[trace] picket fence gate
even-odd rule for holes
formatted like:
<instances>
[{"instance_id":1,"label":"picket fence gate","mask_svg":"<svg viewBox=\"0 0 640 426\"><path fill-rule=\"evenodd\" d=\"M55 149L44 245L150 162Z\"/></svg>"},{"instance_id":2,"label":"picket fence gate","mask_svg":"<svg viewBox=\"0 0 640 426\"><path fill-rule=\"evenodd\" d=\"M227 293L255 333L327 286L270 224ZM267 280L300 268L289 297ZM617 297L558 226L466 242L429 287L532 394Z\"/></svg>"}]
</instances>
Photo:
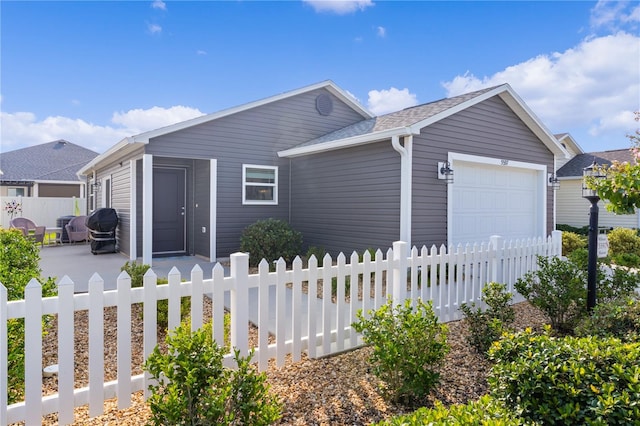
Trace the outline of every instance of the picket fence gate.
<instances>
[{"instance_id":1,"label":"picket fence gate","mask_svg":"<svg viewBox=\"0 0 640 426\"><path fill-rule=\"evenodd\" d=\"M555 230L549 238L505 242L501 237L492 237L488 244L461 245L449 250L444 246L409 250L407 243L397 241L387 252L365 253L361 262L357 253L352 254L348 264L344 254L337 255L336 262L327 254L320 267L315 257L310 258L305 269L299 256L288 271L282 258L275 264L275 272L269 272L269 264L263 259L256 274L249 274L248 254L240 253L231 254L229 276L225 277L224 268L218 263L213 269L212 279L204 280L202 269L196 265L191 272L190 282L183 282L176 267L169 272L168 284L156 285L157 277L151 269L145 274L143 287L131 288L131 280L125 271L117 278L117 290L104 291L104 281L97 273L90 279L88 293L74 294L74 283L66 276L58 283L58 296L43 298L40 283L34 279L25 287L25 300L7 301L7 289L0 285L0 425L21 421L28 425L41 424L42 416L58 412L58 424L73 424L75 407L87 405L91 417L103 414L105 399L117 398L118 409L130 407L133 393L143 390L148 397L149 373L132 375L132 365L131 305L143 303L143 352L145 360L157 344L157 301L168 299L168 330L180 325L180 297L191 297L190 323L193 331L212 319L203 317L203 301L206 296L212 298L212 318L223 318L226 311L230 314L230 346L239 349L242 355L249 354L249 318L251 309L257 309L258 342L253 359L260 371L265 371L273 358L277 367L282 367L288 354L295 363L304 352L311 358L326 356L359 347L363 344L361 338L351 327L359 310L377 309L390 298L399 305L409 298L415 302L419 298L432 301L434 310L442 323L462 318L458 307L463 303L479 302L483 286L490 281L504 282L514 295L514 303L523 300L513 287L515 281L527 272L535 269L537 256L559 256L561 252L561 232ZM25 318L25 398L23 402L7 405L7 321L13 318ZM42 383L42 315L56 315L58 330L58 390L56 394L43 396ZM74 389L74 312L86 310L88 317L88 386ZM117 379L104 381L104 308L112 306L117 308ZM213 338L222 346L224 339L224 321L213 320ZM275 315L274 343L269 343L269 322ZM335 282L335 297L332 302L332 285L322 285L321 298L316 297L318 285ZM233 367L233 358L230 352L225 358L225 365ZM225 292L230 293L229 306L225 307ZM303 293L303 282L308 290Z\"/></svg>"}]
</instances>

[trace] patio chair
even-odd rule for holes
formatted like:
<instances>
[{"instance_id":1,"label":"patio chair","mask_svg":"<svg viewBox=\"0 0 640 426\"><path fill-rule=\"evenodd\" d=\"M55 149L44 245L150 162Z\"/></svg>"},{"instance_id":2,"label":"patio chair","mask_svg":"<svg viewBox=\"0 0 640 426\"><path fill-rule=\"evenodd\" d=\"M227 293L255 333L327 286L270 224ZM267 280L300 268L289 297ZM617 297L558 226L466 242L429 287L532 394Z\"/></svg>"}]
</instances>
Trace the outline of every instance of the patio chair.
<instances>
[{"instance_id":1,"label":"patio chair","mask_svg":"<svg viewBox=\"0 0 640 426\"><path fill-rule=\"evenodd\" d=\"M86 216L76 216L69 221L65 226L67 234L68 240L71 243L83 241L88 241L89 236L89 232L87 227L85 223L86 221Z\"/></svg>"},{"instance_id":2,"label":"patio chair","mask_svg":"<svg viewBox=\"0 0 640 426\"><path fill-rule=\"evenodd\" d=\"M46 226L37 226L32 220L25 218L20 217L12 219L10 223L10 228L20 229L26 237L33 238L37 242L41 243L42 247L44 244L44 239L46 232Z\"/></svg>"}]
</instances>

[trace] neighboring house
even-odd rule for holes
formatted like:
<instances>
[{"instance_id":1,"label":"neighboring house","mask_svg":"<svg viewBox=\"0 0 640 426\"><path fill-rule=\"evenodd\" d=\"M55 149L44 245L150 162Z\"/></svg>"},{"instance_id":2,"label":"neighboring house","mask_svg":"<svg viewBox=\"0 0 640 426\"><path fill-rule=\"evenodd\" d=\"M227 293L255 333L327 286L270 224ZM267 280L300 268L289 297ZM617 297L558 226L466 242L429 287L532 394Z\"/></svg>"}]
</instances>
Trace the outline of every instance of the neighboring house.
<instances>
[{"instance_id":1,"label":"neighboring house","mask_svg":"<svg viewBox=\"0 0 640 426\"><path fill-rule=\"evenodd\" d=\"M85 197L85 181L79 178L77 174L80 168L96 157L98 153L64 140L58 140L52 142L6 152L0 153L0 197Z\"/></svg>"},{"instance_id":2,"label":"neighboring house","mask_svg":"<svg viewBox=\"0 0 640 426\"><path fill-rule=\"evenodd\" d=\"M449 244L486 241L495 233L513 239L546 236L553 230L554 193L548 183L557 158L567 156L567 152L508 85L497 86L375 117L330 80L303 88L124 139L80 170L90 180L101 183L96 199L98 206L112 206L121 217L117 235L120 250L151 265L153 255L193 254L214 260L238 251L241 231L256 220L269 217L286 220L303 233L305 246L320 246L332 253L387 247L399 239L416 245ZM444 179L447 161L453 172L453 184Z\"/></svg>"},{"instance_id":3,"label":"neighboring house","mask_svg":"<svg viewBox=\"0 0 640 426\"><path fill-rule=\"evenodd\" d=\"M561 185L557 193L557 200L556 223L565 224L577 227L582 227L589 224L589 216L590 202L582 197L583 169L593 164L594 160L600 165L610 165L612 161L625 162L634 162L630 149L623 149L589 153L584 153L580 147L576 150L570 151L573 158L557 170L557 176ZM628 215L618 215L608 212L604 201L599 201L599 219L598 223L600 227L613 227L640 228L640 212Z\"/></svg>"}]
</instances>

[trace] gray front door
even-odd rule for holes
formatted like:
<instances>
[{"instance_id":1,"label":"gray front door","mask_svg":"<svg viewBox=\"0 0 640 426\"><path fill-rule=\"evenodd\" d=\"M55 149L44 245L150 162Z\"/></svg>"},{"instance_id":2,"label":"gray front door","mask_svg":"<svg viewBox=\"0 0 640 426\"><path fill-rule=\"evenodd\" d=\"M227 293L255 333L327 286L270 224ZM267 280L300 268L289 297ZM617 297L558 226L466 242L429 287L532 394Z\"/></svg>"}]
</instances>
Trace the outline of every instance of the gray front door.
<instances>
[{"instance_id":1,"label":"gray front door","mask_svg":"<svg viewBox=\"0 0 640 426\"><path fill-rule=\"evenodd\" d=\"M184 254L186 249L186 168L174 168L154 167L153 172L153 254Z\"/></svg>"}]
</instances>

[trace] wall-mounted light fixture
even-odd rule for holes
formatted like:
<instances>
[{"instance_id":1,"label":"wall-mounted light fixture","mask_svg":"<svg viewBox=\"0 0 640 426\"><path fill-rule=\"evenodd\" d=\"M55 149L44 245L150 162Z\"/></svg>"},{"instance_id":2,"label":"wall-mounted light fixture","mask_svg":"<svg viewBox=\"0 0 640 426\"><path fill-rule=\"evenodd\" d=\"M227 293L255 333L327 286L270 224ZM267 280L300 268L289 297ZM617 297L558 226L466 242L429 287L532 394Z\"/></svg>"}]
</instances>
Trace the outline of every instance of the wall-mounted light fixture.
<instances>
[{"instance_id":1,"label":"wall-mounted light fixture","mask_svg":"<svg viewBox=\"0 0 640 426\"><path fill-rule=\"evenodd\" d=\"M92 184L91 185L92 191L94 192L98 191L101 185L101 182L99 181L97 181Z\"/></svg>"},{"instance_id":2,"label":"wall-mounted light fixture","mask_svg":"<svg viewBox=\"0 0 640 426\"><path fill-rule=\"evenodd\" d=\"M438 179L444 180L448 183L453 183L453 174L454 172L449 161L445 161L447 162L438 162Z\"/></svg>"},{"instance_id":3,"label":"wall-mounted light fixture","mask_svg":"<svg viewBox=\"0 0 640 426\"><path fill-rule=\"evenodd\" d=\"M560 183L558 178L556 175L549 173L548 181L548 185L554 190L558 190L560 187Z\"/></svg>"}]
</instances>

